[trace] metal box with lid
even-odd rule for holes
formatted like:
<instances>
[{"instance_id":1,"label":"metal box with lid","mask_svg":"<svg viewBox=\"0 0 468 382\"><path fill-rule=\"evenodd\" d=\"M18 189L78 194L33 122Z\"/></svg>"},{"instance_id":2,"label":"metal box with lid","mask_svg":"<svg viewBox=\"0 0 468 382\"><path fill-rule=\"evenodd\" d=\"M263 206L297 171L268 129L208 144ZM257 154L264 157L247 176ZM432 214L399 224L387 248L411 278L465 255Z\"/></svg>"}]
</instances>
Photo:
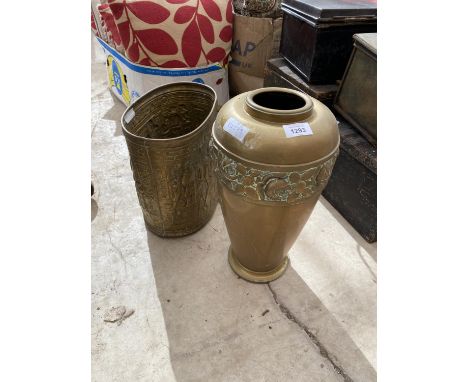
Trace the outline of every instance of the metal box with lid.
<instances>
[{"instance_id":1,"label":"metal box with lid","mask_svg":"<svg viewBox=\"0 0 468 382\"><path fill-rule=\"evenodd\" d=\"M336 116L339 122L340 138L340 153L337 159L333 172L327 185L322 194L325 198L351 225L367 242L372 243L377 240L377 149L368 142L362 135L340 116Z\"/></svg>"},{"instance_id":2,"label":"metal box with lid","mask_svg":"<svg viewBox=\"0 0 468 382\"><path fill-rule=\"evenodd\" d=\"M368 34L358 34L354 36L355 41L353 51L341 83L335 98L334 107L342 116L365 136L372 145L377 145L377 33L370 33Z\"/></svg>"},{"instance_id":3,"label":"metal box with lid","mask_svg":"<svg viewBox=\"0 0 468 382\"><path fill-rule=\"evenodd\" d=\"M282 4L283 16L283 26L280 47L280 53L294 68L298 72L311 83L331 83L342 78L344 72L353 48L353 35L359 33L371 33L377 31L377 13L376 0L283 0Z\"/></svg>"}]
</instances>

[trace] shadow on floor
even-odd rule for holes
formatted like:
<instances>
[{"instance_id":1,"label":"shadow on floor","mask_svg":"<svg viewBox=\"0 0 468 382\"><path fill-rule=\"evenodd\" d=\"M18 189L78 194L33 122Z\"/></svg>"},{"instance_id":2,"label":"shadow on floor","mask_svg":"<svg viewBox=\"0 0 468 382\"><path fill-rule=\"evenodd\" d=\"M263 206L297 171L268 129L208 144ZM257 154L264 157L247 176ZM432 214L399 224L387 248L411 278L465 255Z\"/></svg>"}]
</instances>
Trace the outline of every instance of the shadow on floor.
<instances>
[{"instance_id":1,"label":"shadow on floor","mask_svg":"<svg viewBox=\"0 0 468 382\"><path fill-rule=\"evenodd\" d=\"M332 215L346 230L360 246L364 248L377 263L377 242L372 243L368 243L350 224L326 199L322 195L319 200L323 205Z\"/></svg>"},{"instance_id":2,"label":"shadow on floor","mask_svg":"<svg viewBox=\"0 0 468 382\"><path fill-rule=\"evenodd\" d=\"M304 381L339 381L344 379L333 363L354 381L376 381L376 374L374 369L346 332L291 266L281 278L270 285L252 284L241 279L230 270L227 260L228 237L221 217L215 216L209 224L196 234L178 239L162 239L148 231L147 238L158 296L162 307L168 339L172 368L177 381L218 381L222 380L245 381L281 381L285 380ZM314 318L314 328L306 328L298 316ZM286 287L287 295L283 295Z\"/></svg>"},{"instance_id":3,"label":"shadow on floor","mask_svg":"<svg viewBox=\"0 0 468 382\"><path fill-rule=\"evenodd\" d=\"M114 134L115 138L122 135L121 118L123 114L127 107L115 96L111 90L107 90L111 94L113 101L113 106L109 109L107 111L101 119L113 121L116 123L116 128Z\"/></svg>"},{"instance_id":4,"label":"shadow on floor","mask_svg":"<svg viewBox=\"0 0 468 382\"><path fill-rule=\"evenodd\" d=\"M91 200L91 221L93 221L97 215L98 211L98 206L96 200L92 199Z\"/></svg>"}]
</instances>

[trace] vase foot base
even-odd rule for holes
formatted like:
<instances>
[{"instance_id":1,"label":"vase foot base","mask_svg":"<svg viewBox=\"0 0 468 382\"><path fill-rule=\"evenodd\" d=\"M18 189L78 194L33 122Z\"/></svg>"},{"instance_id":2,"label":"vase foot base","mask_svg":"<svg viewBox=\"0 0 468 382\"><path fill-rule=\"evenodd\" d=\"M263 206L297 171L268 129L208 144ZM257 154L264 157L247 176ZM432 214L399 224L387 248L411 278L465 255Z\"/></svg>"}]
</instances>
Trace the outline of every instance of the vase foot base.
<instances>
[{"instance_id":1,"label":"vase foot base","mask_svg":"<svg viewBox=\"0 0 468 382\"><path fill-rule=\"evenodd\" d=\"M289 264L289 259L287 256L285 259L279 266L270 271L266 272L258 272L250 270L243 266L237 259L234 255L232 251L232 247L230 245L228 253L228 260L230 265L232 269L237 275L246 280L251 282L258 283L266 283L274 280L280 277L286 270Z\"/></svg>"}]
</instances>

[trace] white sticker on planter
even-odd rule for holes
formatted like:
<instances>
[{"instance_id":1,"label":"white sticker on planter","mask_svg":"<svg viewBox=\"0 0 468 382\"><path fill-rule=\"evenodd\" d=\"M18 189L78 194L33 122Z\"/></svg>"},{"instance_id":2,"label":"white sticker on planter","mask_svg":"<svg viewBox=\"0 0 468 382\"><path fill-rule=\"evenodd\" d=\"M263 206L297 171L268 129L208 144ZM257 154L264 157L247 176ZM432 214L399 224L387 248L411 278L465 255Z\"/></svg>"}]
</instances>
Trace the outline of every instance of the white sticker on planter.
<instances>
[{"instance_id":1,"label":"white sticker on planter","mask_svg":"<svg viewBox=\"0 0 468 382\"><path fill-rule=\"evenodd\" d=\"M134 118L135 114L134 110L132 109L130 109L126 115L124 117L125 122L128 123Z\"/></svg>"},{"instance_id":2,"label":"white sticker on planter","mask_svg":"<svg viewBox=\"0 0 468 382\"><path fill-rule=\"evenodd\" d=\"M236 119L232 117L226 121L222 129L243 143L245 137L250 130Z\"/></svg>"},{"instance_id":3,"label":"white sticker on planter","mask_svg":"<svg viewBox=\"0 0 468 382\"><path fill-rule=\"evenodd\" d=\"M283 125L283 128L285 132L287 138L290 138L300 136L312 135L313 133L311 128L309 124L307 123L293 123L295 124Z\"/></svg>"}]
</instances>

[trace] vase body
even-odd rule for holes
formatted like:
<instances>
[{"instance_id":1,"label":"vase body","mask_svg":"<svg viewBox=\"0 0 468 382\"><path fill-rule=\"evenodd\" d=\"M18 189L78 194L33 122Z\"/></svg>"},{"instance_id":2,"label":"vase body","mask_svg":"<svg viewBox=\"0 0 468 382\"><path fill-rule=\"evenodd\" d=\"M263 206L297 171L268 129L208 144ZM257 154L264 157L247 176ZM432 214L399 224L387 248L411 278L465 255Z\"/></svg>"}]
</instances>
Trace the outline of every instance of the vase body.
<instances>
[{"instance_id":1,"label":"vase body","mask_svg":"<svg viewBox=\"0 0 468 382\"><path fill-rule=\"evenodd\" d=\"M230 239L229 262L234 271L246 280L256 282L266 282L274 280L286 270L288 263L288 252L302 230L331 174L338 153L339 135L336 119L328 108L320 102L301 92L283 88L264 88L242 94L228 101L221 109L213 126L211 151L216 163L215 171L218 181L218 192L223 214Z\"/></svg>"},{"instance_id":2,"label":"vase body","mask_svg":"<svg viewBox=\"0 0 468 382\"><path fill-rule=\"evenodd\" d=\"M209 141L217 103L216 93L209 86L190 82L180 82L162 86L148 92L131 105L122 116L122 125L128 148L137 194L146 224L153 233L163 237L174 237L188 235L202 228L212 216L217 203L216 186L213 170L213 162L209 154Z\"/></svg>"}]
</instances>

